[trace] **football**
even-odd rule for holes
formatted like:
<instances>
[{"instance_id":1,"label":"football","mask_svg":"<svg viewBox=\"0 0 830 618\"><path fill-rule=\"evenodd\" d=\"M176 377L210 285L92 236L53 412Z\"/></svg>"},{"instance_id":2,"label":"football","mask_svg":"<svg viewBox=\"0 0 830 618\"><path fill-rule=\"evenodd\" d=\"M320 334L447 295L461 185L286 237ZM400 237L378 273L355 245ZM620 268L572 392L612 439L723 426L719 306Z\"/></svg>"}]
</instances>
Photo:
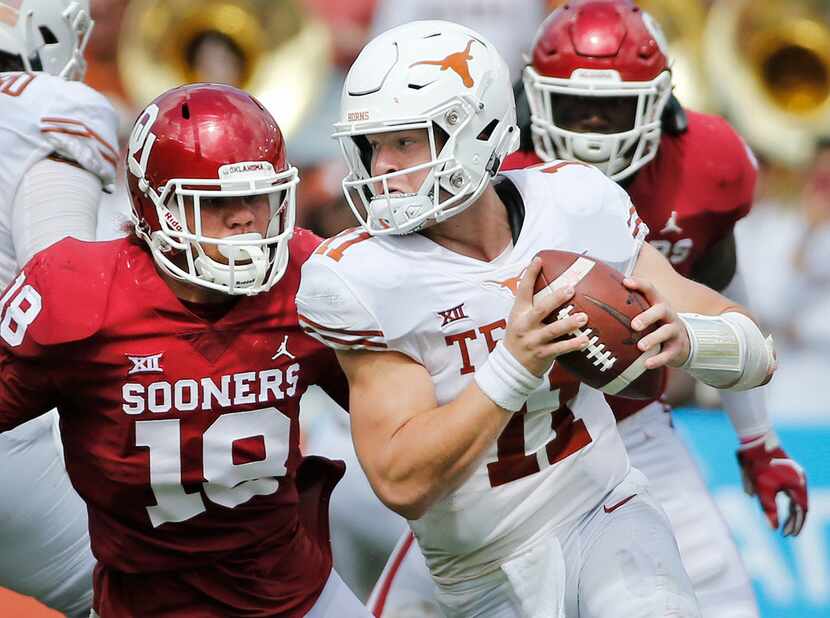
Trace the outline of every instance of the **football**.
<instances>
[{"instance_id":1,"label":"football","mask_svg":"<svg viewBox=\"0 0 830 618\"><path fill-rule=\"evenodd\" d=\"M659 397L664 381L664 368L647 370L644 365L645 360L659 352L659 346L644 353L636 346L639 340L660 325L654 325L642 333L631 328L631 320L650 306L640 292L627 289L623 284L623 275L605 263L572 252L552 250L537 253L544 263L534 288L534 300L568 284L574 288L574 294L570 301L552 312L550 321L583 311L588 317L587 324L575 334L585 333L591 344L584 350L559 356L556 361L585 383L608 394L635 399L649 399Z\"/></svg>"}]
</instances>

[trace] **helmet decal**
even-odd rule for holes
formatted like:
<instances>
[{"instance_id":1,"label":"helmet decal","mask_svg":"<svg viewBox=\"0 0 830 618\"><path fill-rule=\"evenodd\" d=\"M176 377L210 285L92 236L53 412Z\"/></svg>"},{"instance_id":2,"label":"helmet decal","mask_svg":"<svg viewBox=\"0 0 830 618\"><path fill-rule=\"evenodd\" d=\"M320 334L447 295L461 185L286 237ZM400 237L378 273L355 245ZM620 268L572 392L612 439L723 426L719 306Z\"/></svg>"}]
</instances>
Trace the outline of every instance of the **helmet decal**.
<instances>
[{"instance_id":1,"label":"helmet decal","mask_svg":"<svg viewBox=\"0 0 830 618\"><path fill-rule=\"evenodd\" d=\"M288 245L294 230L296 184L300 181L296 168L287 164L283 136L273 117L251 95L233 87L215 84L190 84L164 92L139 115L131 132L127 154L129 195L136 234L146 242L159 269L169 276L196 286L235 295L254 295L268 290L283 276L289 261ZM216 221L217 213L256 213L256 226L238 230L225 224L205 226L207 221Z\"/></svg>"},{"instance_id":2,"label":"helmet decal","mask_svg":"<svg viewBox=\"0 0 830 618\"><path fill-rule=\"evenodd\" d=\"M473 30L456 23L432 20L407 23L382 33L366 45L349 71L342 93L340 121L333 127L350 173L341 182L348 205L364 228L373 235L412 233L445 220L468 208L480 197L505 157L519 146L512 86L507 65L494 47ZM372 157L372 148L384 143L382 136L408 131L420 133L418 156L389 165Z\"/></svg>"},{"instance_id":3,"label":"helmet decal","mask_svg":"<svg viewBox=\"0 0 830 618\"><path fill-rule=\"evenodd\" d=\"M23 0L0 0L0 23L7 24L12 27L16 26L19 19L19 10Z\"/></svg>"},{"instance_id":4,"label":"helmet decal","mask_svg":"<svg viewBox=\"0 0 830 618\"><path fill-rule=\"evenodd\" d=\"M464 50L450 54L440 60L427 60L416 62L410 65L410 68L420 65L433 65L440 66L442 71L451 69L462 79L462 83L468 88L472 88L475 83L470 73L469 66L469 60L474 59L470 54L471 47L474 42L479 42L474 39L470 39L467 44Z\"/></svg>"},{"instance_id":5,"label":"helmet decal","mask_svg":"<svg viewBox=\"0 0 830 618\"><path fill-rule=\"evenodd\" d=\"M159 110L158 106L154 104L150 104L143 112L134 126L129 139L128 152L128 161L129 171L140 179L145 179L149 157L156 138L150 131L158 116ZM136 154L141 151L141 159L136 159Z\"/></svg>"}]
</instances>

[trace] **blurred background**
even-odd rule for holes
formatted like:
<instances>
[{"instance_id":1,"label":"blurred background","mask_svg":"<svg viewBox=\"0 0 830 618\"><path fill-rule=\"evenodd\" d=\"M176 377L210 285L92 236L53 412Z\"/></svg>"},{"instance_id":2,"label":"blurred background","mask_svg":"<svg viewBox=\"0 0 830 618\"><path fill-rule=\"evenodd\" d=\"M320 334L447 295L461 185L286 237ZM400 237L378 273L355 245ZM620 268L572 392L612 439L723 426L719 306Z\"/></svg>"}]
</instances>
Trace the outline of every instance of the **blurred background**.
<instances>
[{"instance_id":1,"label":"blurred background","mask_svg":"<svg viewBox=\"0 0 830 618\"><path fill-rule=\"evenodd\" d=\"M755 502L743 496L733 455L735 438L718 406L717 394L693 384L678 383L674 397L681 407L676 420L695 450L752 575L765 618L830 616L830 389L830 30L830 0L643 0L638 3L659 21L670 41L676 95L687 108L725 115L757 155L761 173L753 212L737 226L739 260L753 299L752 309L775 338L781 367L765 393L777 428L791 455L805 465L810 483L810 511L804 533L794 541L770 532ZM330 131L337 115L341 87L346 71L364 44L377 33L412 19L435 18L456 21L479 31L500 49L517 80L537 27L558 1L542 0L91 0L95 28L89 45L87 82L110 98L121 114L122 146L137 112L164 89L189 81L225 81L253 92L272 112L287 135L289 160L300 169L298 224L327 237L355 223L339 188L345 169ZM334 538L340 574L365 598L403 524L394 521L386 538L376 543L369 538L362 551L344 550ZM102 238L120 236L129 206L120 186L106 201L99 223ZM0 590L0 616L55 616L31 601ZM314 429L327 404L308 403L309 450L314 450Z\"/></svg>"}]
</instances>

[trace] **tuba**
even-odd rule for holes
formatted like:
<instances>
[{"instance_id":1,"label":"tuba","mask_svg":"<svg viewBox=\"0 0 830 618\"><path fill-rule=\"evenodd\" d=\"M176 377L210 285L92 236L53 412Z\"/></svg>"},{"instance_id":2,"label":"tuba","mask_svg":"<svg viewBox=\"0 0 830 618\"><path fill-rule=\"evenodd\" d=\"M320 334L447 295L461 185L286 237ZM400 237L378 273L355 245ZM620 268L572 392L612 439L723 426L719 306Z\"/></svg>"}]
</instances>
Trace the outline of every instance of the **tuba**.
<instances>
[{"instance_id":1,"label":"tuba","mask_svg":"<svg viewBox=\"0 0 830 618\"><path fill-rule=\"evenodd\" d=\"M289 136L296 131L329 77L331 58L331 38L327 27L309 15L298 0L132 0L124 17L118 54L119 65L124 85L134 104L143 107L162 92L177 85L199 81L221 81L243 89L255 95L278 121L284 135ZM213 68L207 71L199 60L204 49L211 46L219 53L213 57Z\"/></svg>"},{"instance_id":2,"label":"tuba","mask_svg":"<svg viewBox=\"0 0 830 618\"><path fill-rule=\"evenodd\" d=\"M637 0L635 4L651 15L664 32L669 46L668 54L672 73L673 91L684 107L700 111L712 111L714 107L710 92L706 85L705 75L702 69L700 43L706 19L706 9L701 0Z\"/></svg>"},{"instance_id":3,"label":"tuba","mask_svg":"<svg viewBox=\"0 0 830 618\"><path fill-rule=\"evenodd\" d=\"M752 2L748 0L721 0L712 7L704 33L706 69L720 96L723 109L750 144L772 161L787 165L801 165L812 155L815 139L822 134L830 134L830 4L823 0L791 0L787 2Z\"/></svg>"}]
</instances>

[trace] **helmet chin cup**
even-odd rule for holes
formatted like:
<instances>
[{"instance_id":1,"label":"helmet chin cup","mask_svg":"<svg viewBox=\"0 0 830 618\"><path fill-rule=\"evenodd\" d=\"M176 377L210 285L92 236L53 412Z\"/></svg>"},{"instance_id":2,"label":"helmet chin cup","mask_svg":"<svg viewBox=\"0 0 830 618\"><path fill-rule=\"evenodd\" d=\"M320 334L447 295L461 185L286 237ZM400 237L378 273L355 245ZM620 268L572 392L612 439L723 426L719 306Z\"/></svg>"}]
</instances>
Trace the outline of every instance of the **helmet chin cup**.
<instances>
[{"instance_id":1,"label":"helmet chin cup","mask_svg":"<svg viewBox=\"0 0 830 618\"><path fill-rule=\"evenodd\" d=\"M197 246L198 257L194 260L197 272L202 277L212 282L223 286L227 286L230 294L245 294L248 289L255 289L263 284L269 264L269 260L262 246L254 244L247 245L238 243L246 241L262 241L262 236L257 233L247 233L227 237L223 240L232 241L232 243L217 245L219 252L229 260L228 264L217 262L206 254L201 246Z\"/></svg>"},{"instance_id":2,"label":"helmet chin cup","mask_svg":"<svg viewBox=\"0 0 830 618\"><path fill-rule=\"evenodd\" d=\"M217 246L220 253L230 260L235 261L251 259L255 259L255 255L263 255L261 247L254 245L244 245L236 244L246 241L261 241L262 237L258 232L248 233L233 235L224 238L224 240L233 241L233 244L218 244Z\"/></svg>"},{"instance_id":3,"label":"helmet chin cup","mask_svg":"<svg viewBox=\"0 0 830 618\"><path fill-rule=\"evenodd\" d=\"M580 160L594 164L606 162L610 159L611 155L612 146L608 141L594 139L587 137L578 137L573 140L573 147L574 155Z\"/></svg>"},{"instance_id":4,"label":"helmet chin cup","mask_svg":"<svg viewBox=\"0 0 830 618\"><path fill-rule=\"evenodd\" d=\"M394 229L400 234L408 234L427 227L431 222L423 220L420 215L433 209L434 205L432 198L428 195L420 193L411 193L401 195L389 196L383 195L372 198L368 206L367 228L380 231Z\"/></svg>"}]
</instances>

